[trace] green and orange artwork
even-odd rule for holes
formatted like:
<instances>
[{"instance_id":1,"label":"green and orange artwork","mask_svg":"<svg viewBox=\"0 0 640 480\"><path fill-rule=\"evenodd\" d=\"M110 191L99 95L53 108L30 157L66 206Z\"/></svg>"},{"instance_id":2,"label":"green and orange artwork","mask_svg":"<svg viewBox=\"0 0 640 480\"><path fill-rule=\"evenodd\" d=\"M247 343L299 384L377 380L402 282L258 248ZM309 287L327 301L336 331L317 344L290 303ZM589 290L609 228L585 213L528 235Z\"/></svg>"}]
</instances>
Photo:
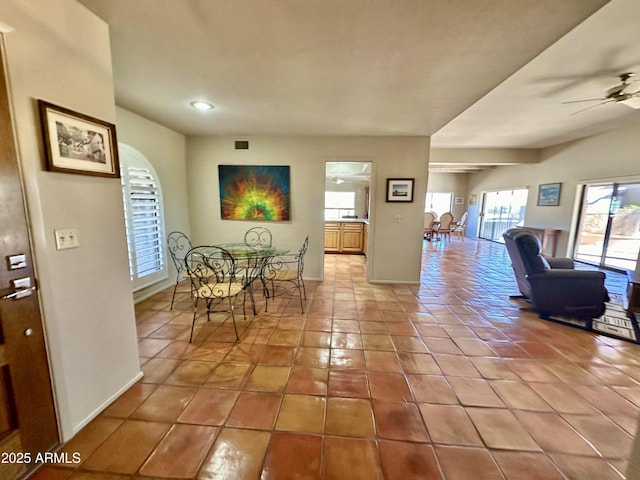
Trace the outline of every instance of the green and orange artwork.
<instances>
[{"instance_id":1,"label":"green and orange artwork","mask_svg":"<svg viewBox=\"0 0 640 480\"><path fill-rule=\"evenodd\" d=\"M290 166L255 166L233 165L218 165L221 219L242 220L284 221L290 220Z\"/></svg>"}]
</instances>

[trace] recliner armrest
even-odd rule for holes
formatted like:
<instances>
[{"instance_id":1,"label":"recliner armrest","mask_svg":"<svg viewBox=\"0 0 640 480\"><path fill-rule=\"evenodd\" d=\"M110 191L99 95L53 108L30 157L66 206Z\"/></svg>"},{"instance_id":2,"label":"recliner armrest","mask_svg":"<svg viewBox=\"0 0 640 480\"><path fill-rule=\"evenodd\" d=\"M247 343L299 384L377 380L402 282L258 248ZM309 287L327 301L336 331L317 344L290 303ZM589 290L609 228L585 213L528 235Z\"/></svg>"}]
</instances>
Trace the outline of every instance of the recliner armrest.
<instances>
[{"instance_id":1,"label":"recliner armrest","mask_svg":"<svg viewBox=\"0 0 640 480\"><path fill-rule=\"evenodd\" d=\"M574 269L575 265L573 260L569 258L561 257L545 257L546 261L547 261L552 269Z\"/></svg>"},{"instance_id":2,"label":"recliner armrest","mask_svg":"<svg viewBox=\"0 0 640 480\"><path fill-rule=\"evenodd\" d=\"M600 271L567 269L555 268L553 269L527 276L530 282L538 282L542 281L553 282L570 282L575 281L598 282L604 285L605 273Z\"/></svg>"}]
</instances>

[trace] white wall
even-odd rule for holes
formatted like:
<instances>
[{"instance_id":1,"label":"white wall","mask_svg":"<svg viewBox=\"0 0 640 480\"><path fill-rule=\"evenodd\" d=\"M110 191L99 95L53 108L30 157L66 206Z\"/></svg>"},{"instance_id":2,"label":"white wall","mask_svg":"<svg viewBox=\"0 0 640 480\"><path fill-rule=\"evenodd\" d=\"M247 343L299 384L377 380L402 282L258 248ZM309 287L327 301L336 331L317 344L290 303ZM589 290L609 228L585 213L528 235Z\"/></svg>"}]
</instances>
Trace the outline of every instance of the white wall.
<instances>
[{"instance_id":1,"label":"white wall","mask_svg":"<svg viewBox=\"0 0 640 480\"><path fill-rule=\"evenodd\" d=\"M118 138L120 142L130 145L143 154L153 166L159 178L163 194L163 202L166 234L178 230L190 236L191 230L189 221L188 198L188 190L186 176L186 140L185 136L118 106L117 111L117 118ZM169 267L169 275L165 281L135 292L134 301L140 301L174 284L176 276L175 266L167 255L167 260Z\"/></svg>"},{"instance_id":2,"label":"white wall","mask_svg":"<svg viewBox=\"0 0 640 480\"><path fill-rule=\"evenodd\" d=\"M305 278L322 279L323 270L325 162L337 158L365 158L372 162L372 208L370 218L371 253L368 258L371 281L386 282L419 282L423 225L423 211L427 180L429 137L249 137L250 150L234 150L234 137L194 137L187 139L189 202L192 235L197 243L240 241L247 229L259 223L272 231L275 241L298 248L306 235L310 234L310 244L305 265ZM219 164L268 165L291 165L291 222L256 222L221 220L217 169ZM406 204L386 203L386 178L415 178L415 202ZM395 223L396 216L400 217L400 223Z\"/></svg>"},{"instance_id":3,"label":"white wall","mask_svg":"<svg viewBox=\"0 0 640 480\"><path fill-rule=\"evenodd\" d=\"M45 168L36 99L42 99L112 123L116 120L108 25L78 3L68 0L53 0L34 2L8 0L0 3L0 20L16 29L5 35L7 70L19 158L24 182L43 313L62 439L67 440L140 376L133 303L130 286L120 179L48 172ZM77 228L80 246L76 249L56 251L53 231L58 228Z\"/></svg>"},{"instance_id":4,"label":"white wall","mask_svg":"<svg viewBox=\"0 0 640 480\"><path fill-rule=\"evenodd\" d=\"M559 239L557 255L570 255L570 231L577 215L577 193L581 184L606 180L631 181L640 181L640 136L638 132L640 128L640 110L636 119L625 127L542 150L539 164L500 167L479 173L469 175L469 193L478 193L478 205L483 191L522 187L529 187L525 226L542 227L564 230ZM561 182L560 206L537 206L538 187L540 184ZM474 221L477 221L477 209L473 209Z\"/></svg>"}]
</instances>

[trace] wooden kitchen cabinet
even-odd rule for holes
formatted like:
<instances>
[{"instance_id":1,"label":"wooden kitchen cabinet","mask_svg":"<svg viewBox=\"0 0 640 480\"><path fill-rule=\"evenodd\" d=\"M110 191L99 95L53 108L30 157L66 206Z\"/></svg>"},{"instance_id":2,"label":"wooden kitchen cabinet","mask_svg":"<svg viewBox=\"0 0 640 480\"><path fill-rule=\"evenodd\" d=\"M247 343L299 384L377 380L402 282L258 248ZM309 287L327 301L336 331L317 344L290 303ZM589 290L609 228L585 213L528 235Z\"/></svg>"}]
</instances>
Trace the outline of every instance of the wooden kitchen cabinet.
<instances>
[{"instance_id":1,"label":"wooden kitchen cabinet","mask_svg":"<svg viewBox=\"0 0 640 480\"><path fill-rule=\"evenodd\" d=\"M325 222L325 252L330 253L347 253L360 254L364 253L364 235L365 231L363 222Z\"/></svg>"},{"instance_id":2,"label":"wooden kitchen cabinet","mask_svg":"<svg viewBox=\"0 0 640 480\"><path fill-rule=\"evenodd\" d=\"M331 223L325 223L325 230L324 251L328 253L340 253L340 223L336 222Z\"/></svg>"},{"instance_id":3,"label":"wooden kitchen cabinet","mask_svg":"<svg viewBox=\"0 0 640 480\"><path fill-rule=\"evenodd\" d=\"M362 250L365 255L367 255L368 235L368 224L366 223L364 224L363 225L363 239Z\"/></svg>"},{"instance_id":4,"label":"wooden kitchen cabinet","mask_svg":"<svg viewBox=\"0 0 640 480\"><path fill-rule=\"evenodd\" d=\"M360 222L356 223L341 223L341 252L348 253L362 253L363 227L363 223Z\"/></svg>"}]
</instances>

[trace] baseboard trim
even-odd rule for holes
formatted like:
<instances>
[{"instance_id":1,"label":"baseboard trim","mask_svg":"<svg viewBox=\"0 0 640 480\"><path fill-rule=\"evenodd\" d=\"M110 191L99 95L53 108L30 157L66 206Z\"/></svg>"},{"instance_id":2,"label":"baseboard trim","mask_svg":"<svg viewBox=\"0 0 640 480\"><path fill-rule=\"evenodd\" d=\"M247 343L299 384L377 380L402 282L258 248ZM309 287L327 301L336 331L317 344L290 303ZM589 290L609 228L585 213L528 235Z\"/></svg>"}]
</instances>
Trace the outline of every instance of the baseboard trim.
<instances>
[{"instance_id":1,"label":"baseboard trim","mask_svg":"<svg viewBox=\"0 0 640 480\"><path fill-rule=\"evenodd\" d=\"M409 281L389 280L370 280L369 283L376 284L402 284L415 285L419 285L422 283L418 280L419 281Z\"/></svg>"},{"instance_id":2,"label":"baseboard trim","mask_svg":"<svg viewBox=\"0 0 640 480\"><path fill-rule=\"evenodd\" d=\"M163 282L149 286L144 289L139 290L138 292L145 292L137 296L135 291L133 295L134 304L137 304L169 288L173 287L176 283L167 283L163 281Z\"/></svg>"}]
</instances>

